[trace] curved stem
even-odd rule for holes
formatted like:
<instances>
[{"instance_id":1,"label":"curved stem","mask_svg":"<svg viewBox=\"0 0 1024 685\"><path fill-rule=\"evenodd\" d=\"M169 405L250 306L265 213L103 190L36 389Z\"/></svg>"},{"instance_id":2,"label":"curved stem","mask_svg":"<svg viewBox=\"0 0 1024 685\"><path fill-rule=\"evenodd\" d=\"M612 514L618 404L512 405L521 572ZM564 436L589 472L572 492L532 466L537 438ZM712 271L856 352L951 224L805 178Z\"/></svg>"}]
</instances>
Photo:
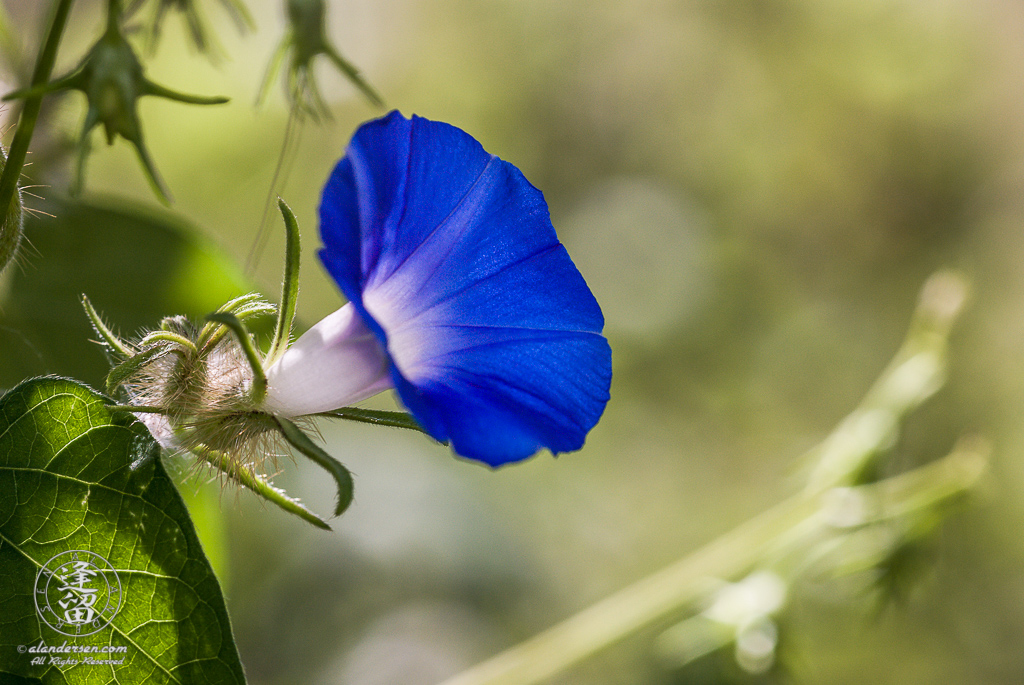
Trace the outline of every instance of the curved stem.
<instances>
[{"instance_id":1,"label":"curved stem","mask_svg":"<svg viewBox=\"0 0 1024 685\"><path fill-rule=\"evenodd\" d=\"M768 550L776 537L814 513L820 506L817 499L797 495L752 519L674 564L595 604L559 624L447 681L442 685L525 685L541 682L654 621L671 617L715 588L716 579L741 574L748 569Z\"/></svg>"},{"instance_id":2,"label":"curved stem","mask_svg":"<svg viewBox=\"0 0 1024 685\"><path fill-rule=\"evenodd\" d=\"M21 114L18 126L12 142L7 161L0 178L0 207L4 209L0 214L5 215L18 189L18 183L41 107L43 96L40 94L26 98ZM31 89L48 82L54 66L57 52L68 18L74 0L59 0L50 29L42 49L39 54L30 86Z\"/></svg>"},{"instance_id":3,"label":"curved stem","mask_svg":"<svg viewBox=\"0 0 1024 685\"><path fill-rule=\"evenodd\" d=\"M385 103L381 97L365 79L356 67L343 58L337 50L332 46L328 45L325 52L329 58L339 70L343 72L347 77L363 94L372 104L380 108L385 108Z\"/></svg>"},{"instance_id":4,"label":"curved stem","mask_svg":"<svg viewBox=\"0 0 1024 685\"><path fill-rule=\"evenodd\" d=\"M662 570L605 599L540 634L451 679L442 685L532 685L542 682L642 628L678 615L714 588L715 579L733 578L751 570L803 528L828 526L822 503L835 488L856 485L859 475L894 443L903 419L941 386L945 378L948 333L966 298L967 284L954 272L938 272L926 283L904 344L861 403L820 446L809 452L815 463L806 489ZM987 445L963 441L949 456L933 464L870 486L887 497L888 512L900 512L951 499L968 490L980 475L987 457Z\"/></svg>"},{"instance_id":5,"label":"curved stem","mask_svg":"<svg viewBox=\"0 0 1024 685\"><path fill-rule=\"evenodd\" d=\"M675 563L603 600L542 633L446 681L441 685L530 685L542 682L598 651L655 622L671 618L681 610L704 597L720 583L714 579L740 576L755 567L789 531L813 521L819 526L830 525L822 514L823 494L804 491L764 512ZM862 486L866 493L875 494L886 507L879 515L893 517L953 500L969 490L983 473L987 462L988 445L976 440L964 440L950 454L938 461L873 485Z\"/></svg>"}]
</instances>

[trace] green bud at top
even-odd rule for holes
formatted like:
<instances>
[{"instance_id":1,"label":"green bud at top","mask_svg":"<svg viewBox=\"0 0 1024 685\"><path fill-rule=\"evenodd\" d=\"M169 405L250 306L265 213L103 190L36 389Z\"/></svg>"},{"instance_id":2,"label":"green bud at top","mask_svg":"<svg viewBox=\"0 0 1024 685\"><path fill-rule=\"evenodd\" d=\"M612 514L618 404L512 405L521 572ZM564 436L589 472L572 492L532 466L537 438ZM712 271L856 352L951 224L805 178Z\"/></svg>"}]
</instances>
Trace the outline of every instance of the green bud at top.
<instances>
[{"instance_id":1,"label":"green bud at top","mask_svg":"<svg viewBox=\"0 0 1024 685\"><path fill-rule=\"evenodd\" d=\"M122 34L119 23L119 3L112 0L106 32L86 55L77 69L63 78L29 89L8 94L4 100L34 96L66 89L77 89L86 94L88 106L80 140L79 160L74 191L80 190L83 184L85 163L90 147L88 134L99 124L103 124L108 144L113 144L115 137L120 136L131 143L135 148L154 192L165 202L169 202L169 195L146 149L137 110L137 100L144 95L153 95L190 104L219 104L227 102L227 98L191 96L173 91L148 80L134 50Z\"/></svg>"},{"instance_id":2,"label":"green bud at top","mask_svg":"<svg viewBox=\"0 0 1024 685\"><path fill-rule=\"evenodd\" d=\"M325 52L330 48L326 38L325 22L326 8L325 0L287 0L287 13L294 40L293 62L307 62L317 55Z\"/></svg>"},{"instance_id":3,"label":"green bud at top","mask_svg":"<svg viewBox=\"0 0 1024 685\"><path fill-rule=\"evenodd\" d=\"M103 124L108 144L112 144L117 135L138 144L142 138L135 106L137 99L147 91L142 66L131 47L119 33L108 31L93 47L83 62L77 87L86 94L89 105L86 117L85 130L89 130L99 123Z\"/></svg>"},{"instance_id":4,"label":"green bud at top","mask_svg":"<svg viewBox=\"0 0 1024 685\"><path fill-rule=\"evenodd\" d=\"M127 15L132 15L146 5L154 8L149 18L143 20L142 29L147 36L151 47L155 47L161 36L163 21L170 10L180 14L196 49L209 55L212 59L219 56L220 50L214 34L207 23L200 8L201 0L135 0L128 5ZM221 0L221 4L229 14L241 32L254 29L254 22L250 13L242 0Z\"/></svg>"},{"instance_id":5,"label":"green bud at top","mask_svg":"<svg viewBox=\"0 0 1024 685\"><path fill-rule=\"evenodd\" d=\"M16 255L21 241L23 229L23 208L20 187L15 192L9 207L0 224L0 274ZM0 145L0 173L5 166L7 161L6 150Z\"/></svg>"},{"instance_id":6,"label":"green bud at top","mask_svg":"<svg viewBox=\"0 0 1024 685\"><path fill-rule=\"evenodd\" d=\"M285 82L287 95L297 112L309 115L315 119L329 116L328 108L321 95L313 73L313 60L320 55L326 56L364 95L374 106L383 107L383 100L352 64L343 58L339 52L329 41L326 30L326 0L286 0L289 29L273 58L266 74L260 93L260 100L276 74L286 54L290 53L290 61Z\"/></svg>"}]
</instances>

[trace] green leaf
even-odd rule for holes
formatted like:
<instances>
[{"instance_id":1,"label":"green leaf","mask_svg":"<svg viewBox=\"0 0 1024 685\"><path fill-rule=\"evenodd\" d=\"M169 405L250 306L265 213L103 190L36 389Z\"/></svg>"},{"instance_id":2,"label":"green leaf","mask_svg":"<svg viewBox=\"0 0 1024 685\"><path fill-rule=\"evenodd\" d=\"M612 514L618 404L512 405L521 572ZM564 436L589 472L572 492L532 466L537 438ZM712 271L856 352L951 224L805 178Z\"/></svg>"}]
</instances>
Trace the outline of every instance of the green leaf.
<instances>
[{"instance_id":1,"label":"green leaf","mask_svg":"<svg viewBox=\"0 0 1024 685\"><path fill-rule=\"evenodd\" d=\"M0 682L89 683L245 683L219 584L204 555L185 506L161 464L158 448L143 425L124 412L110 413L102 396L76 382L55 378L30 379L0 398ZM113 615L108 625L75 626L58 620L66 608L58 603L75 592L62 593L59 573L48 579L41 569L55 570L54 558L74 551L92 572L84 588L96 590L101 619ZM42 642L49 646L126 648L123 652L34 654L28 651ZM86 659L115 661L104 665L86 663ZM53 656L70 662L65 665L50 664ZM44 655L44 665L32 665L32 659ZM76 583L65 575L63 588ZM103 572L103 559L112 569ZM63 555L56 564L71 560Z\"/></svg>"},{"instance_id":2,"label":"green leaf","mask_svg":"<svg viewBox=\"0 0 1024 685\"><path fill-rule=\"evenodd\" d=\"M86 294L105 324L129 341L144 330L157 328L165 316L183 314L200 323L204 316L232 298L254 290L234 261L194 226L166 211L115 199L80 201L50 198L43 203L33 199L33 207L45 213L26 215L25 230L27 244L20 267L8 268L0 287L0 392L32 376L55 374L78 379L101 388L111 367L104 349L89 340L101 340L82 308L81 297ZM211 515L196 520L204 547L209 551L226 539L222 517ZM255 322L236 311L250 330L265 336L270 333L270 318ZM226 549L211 554L222 582L228 569L215 560L227 558ZM205 497L220 501L220 488L213 494Z\"/></svg>"}]
</instances>

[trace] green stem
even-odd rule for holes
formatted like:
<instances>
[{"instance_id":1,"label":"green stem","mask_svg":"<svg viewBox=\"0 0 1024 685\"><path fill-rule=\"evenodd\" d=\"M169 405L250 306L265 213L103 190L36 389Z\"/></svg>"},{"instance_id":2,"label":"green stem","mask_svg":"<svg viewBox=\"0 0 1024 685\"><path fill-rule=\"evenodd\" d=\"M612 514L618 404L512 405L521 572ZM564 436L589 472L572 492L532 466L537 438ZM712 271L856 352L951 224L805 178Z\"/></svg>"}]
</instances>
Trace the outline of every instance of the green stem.
<instances>
[{"instance_id":1,"label":"green stem","mask_svg":"<svg viewBox=\"0 0 1024 685\"><path fill-rule=\"evenodd\" d=\"M26 99L22 109L20 120L9 151L7 162L0 177L0 208L4 208L0 215L5 215L18 189L18 183L41 107L43 95L39 94ZM74 0L59 0L49 32L37 60L30 87L35 87L45 83L49 80L54 66L59 45Z\"/></svg>"},{"instance_id":2,"label":"green stem","mask_svg":"<svg viewBox=\"0 0 1024 685\"><path fill-rule=\"evenodd\" d=\"M121 3L120 0L108 0L107 25L107 34L120 34Z\"/></svg>"},{"instance_id":3,"label":"green stem","mask_svg":"<svg viewBox=\"0 0 1024 685\"><path fill-rule=\"evenodd\" d=\"M659 620L665 620L704 597L720 583L716 579L738 577L751 570L790 531L819 516L822 509L822 492L812 496L805 492L796 495L741 525L681 560L588 608L565 621L477 666L446 681L441 685L529 685L539 683L561 672L598 651ZM988 445L978 441L962 441L952 453L937 462L864 488L879 495L887 505L881 516L892 517L956 498L971 488L984 471L988 453Z\"/></svg>"},{"instance_id":4,"label":"green stem","mask_svg":"<svg viewBox=\"0 0 1024 685\"><path fill-rule=\"evenodd\" d=\"M207 105L226 104L231 99L221 96L207 96L191 95L179 92L152 82L147 81L144 85L144 94L156 96L188 104Z\"/></svg>"},{"instance_id":5,"label":"green stem","mask_svg":"<svg viewBox=\"0 0 1024 685\"><path fill-rule=\"evenodd\" d=\"M735 578L750 571L796 535L829 524L822 512L824 495L838 487L851 485L896 439L902 418L935 392L943 382L946 363L946 342L950 327L966 299L966 283L954 273L940 272L927 281L904 345L856 410L818 447L809 452L813 465L807 488L664 569L607 598L546 631L443 683L447 685L531 685L544 681L644 627L674 617L715 588L719 580ZM886 503L891 513L961 494L978 478L986 457L986 448L978 444L961 443L951 456L934 465L868 487L897 500Z\"/></svg>"},{"instance_id":6,"label":"green stem","mask_svg":"<svg viewBox=\"0 0 1024 685\"><path fill-rule=\"evenodd\" d=\"M442 685L524 685L541 682L658 619L664 620L703 597L717 586L715 579L740 575L771 549L777 536L814 514L820 506L817 499L797 495L750 520L672 565L603 600L542 633L447 681Z\"/></svg>"}]
</instances>

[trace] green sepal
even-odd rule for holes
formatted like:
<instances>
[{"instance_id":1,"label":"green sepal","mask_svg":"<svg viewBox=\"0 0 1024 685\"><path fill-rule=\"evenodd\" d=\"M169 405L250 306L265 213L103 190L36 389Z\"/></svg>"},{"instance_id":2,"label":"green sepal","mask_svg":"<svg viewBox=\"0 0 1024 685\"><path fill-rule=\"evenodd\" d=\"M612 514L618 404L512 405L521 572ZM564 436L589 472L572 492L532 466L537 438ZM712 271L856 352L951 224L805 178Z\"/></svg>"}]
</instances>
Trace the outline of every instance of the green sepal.
<instances>
[{"instance_id":1,"label":"green sepal","mask_svg":"<svg viewBox=\"0 0 1024 685\"><path fill-rule=\"evenodd\" d=\"M0 601L0 643L0 683L122 684L133 683L244 685L245 679L220 585L209 564L189 514L159 456L159 448L144 426L132 417L105 409L109 399L74 381L49 377L27 380L0 398ZM33 584L50 559L72 551L99 556L110 566L96 595L96 618L107 621L107 626L93 633L87 623L59 633L59 602L67 599L52 581L49 594L33 592ZM60 660L33 661L21 645L42 645L65 645ZM105 664L89 664L89 650L101 661L104 649L121 646ZM43 611L46 599L52 600L52 609Z\"/></svg>"},{"instance_id":2,"label":"green sepal","mask_svg":"<svg viewBox=\"0 0 1024 685\"><path fill-rule=\"evenodd\" d=\"M113 351L125 358L130 358L133 354L121 340L105 325L97 311L95 310L87 296L82 294L82 303L88 317L96 333L102 338L104 343Z\"/></svg>"},{"instance_id":3,"label":"green sepal","mask_svg":"<svg viewBox=\"0 0 1024 685\"><path fill-rule=\"evenodd\" d=\"M166 207L172 203L172 197L156 168L143 141L142 134L140 129L134 139L126 137L135 149L146 178L153 192ZM108 143L112 144L113 136L108 127L107 131ZM79 190L84 182L79 179Z\"/></svg>"},{"instance_id":4,"label":"green sepal","mask_svg":"<svg viewBox=\"0 0 1024 685\"><path fill-rule=\"evenodd\" d=\"M199 0L156 0L152 18L143 27L150 50L155 50L161 36L163 20L169 10L174 9L180 13L195 47L200 52L207 53L211 61L216 61L222 51L215 36L209 27L208 22L199 9ZM221 4L226 8L240 32L255 30L255 23L247 7L239 0L221 0ZM148 0L134 0L127 8L126 16L130 16L137 12Z\"/></svg>"},{"instance_id":5,"label":"green sepal","mask_svg":"<svg viewBox=\"0 0 1024 685\"><path fill-rule=\"evenodd\" d=\"M73 195L81 191L84 184L86 159L91 150L89 135L97 125L102 123L109 145L119 136L130 142L135 150L150 186L162 203L170 204L171 197L156 168L145 145L137 109L138 99L145 95L153 95L191 104L224 104L228 98L195 96L181 93L152 82L145 77L143 67L134 50L122 34L120 26L120 2L111 2L108 7L107 29L102 36L92 47L75 70L62 78L8 94L5 99L38 97L58 90L69 89L81 90L86 96L88 105L79 140L77 169L71 190Z\"/></svg>"},{"instance_id":6,"label":"green sepal","mask_svg":"<svg viewBox=\"0 0 1024 685\"><path fill-rule=\"evenodd\" d=\"M277 313L277 309L271 304L262 300L262 296L258 293L249 293L235 298L216 309L216 313L230 313L243 322L250 318ZM217 345L227 331L222 324L210 321L206 324L200 332L197 344L205 353Z\"/></svg>"},{"instance_id":7,"label":"green sepal","mask_svg":"<svg viewBox=\"0 0 1024 685\"><path fill-rule=\"evenodd\" d=\"M292 422L284 417L273 417L283 436L294 448L329 472L335 480L338 490L338 500L336 504L334 515L339 516L346 510L353 500L354 486L351 474L347 468L319 447L301 430Z\"/></svg>"},{"instance_id":8,"label":"green sepal","mask_svg":"<svg viewBox=\"0 0 1024 685\"><path fill-rule=\"evenodd\" d=\"M355 66L343 58L333 45L329 44L325 46L325 53L328 57L335 65L364 95L371 103L380 108L384 108L385 104L382 98L372 87L366 80Z\"/></svg>"},{"instance_id":9,"label":"green sepal","mask_svg":"<svg viewBox=\"0 0 1024 685\"><path fill-rule=\"evenodd\" d=\"M3 96L2 101L6 102L19 99L25 99L47 95L60 90L71 89L81 89L84 84L84 79L83 72L79 69L59 79L34 86L13 91Z\"/></svg>"},{"instance_id":10,"label":"green sepal","mask_svg":"<svg viewBox=\"0 0 1024 685\"><path fill-rule=\"evenodd\" d=\"M339 409L318 413L317 416L321 416L348 420L376 425L414 430L432 437L411 415L404 412L368 409L352 407L344 407Z\"/></svg>"},{"instance_id":11,"label":"green sepal","mask_svg":"<svg viewBox=\"0 0 1024 685\"><path fill-rule=\"evenodd\" d=\"M229 98L221 96L205 96L191 95L179 92L160 85L147 80L143 86L143 95L152 95L163 98L188 104L207 105L225 104L229 102Z\"/></svg>"},{"instance_id":12,"label":"green sepal","mask_svg":"<svg viewBox=\"0 0 1024 685\"><path fill-rule=\"evenodd\" d=\"M278 205L283 217L286 230L285 266L282 285L282 291L277 323L272 343L266 359L266 364L270 367L286 350L289 343L295 314L299 287L300 251L300 237L299 228L293 212L283 199L278 198Z\"/></svg>"},{"instance_id":13,"label":"green sepal","mask_svg":"<svg viewBox=\"0 0 1024 685\"><path fill-rule=\"evenodd\" d=\"M155 345L145 349L141 352L130 357L113 368L108 375L106 381L106 392L113 395L122 383L150 362L162 355L170 352L170 347L166 345Z\"/></svg>"},{"instance_id":14,"label":"green sepal","mask_svg":"<svg viewBox=\"0 0 1024 685\"><path fill-rule=\"evenodd\" d=\"M193 354L198 354L198 350L195 344L188 338L174 332L165 330L151 332L140 341L139 345L145 347L153 343L160 342L167 342L179 345L186 348Z\"/></svg>"},{"instance_id":15,"label":"green sepal","mask_svg":"<svg viewBox=\"0 0 1024 685\"><path fill-rule=\"evenodd\" d=\"M198 448L192 451L196 457L214 467L239 484L287 512L296 515L317 527L328 531L332 529L329 524L302 505L296 500L286 495L283 490L277 488L243 464L216 450Z\"/></svg>"}]
</instances>

